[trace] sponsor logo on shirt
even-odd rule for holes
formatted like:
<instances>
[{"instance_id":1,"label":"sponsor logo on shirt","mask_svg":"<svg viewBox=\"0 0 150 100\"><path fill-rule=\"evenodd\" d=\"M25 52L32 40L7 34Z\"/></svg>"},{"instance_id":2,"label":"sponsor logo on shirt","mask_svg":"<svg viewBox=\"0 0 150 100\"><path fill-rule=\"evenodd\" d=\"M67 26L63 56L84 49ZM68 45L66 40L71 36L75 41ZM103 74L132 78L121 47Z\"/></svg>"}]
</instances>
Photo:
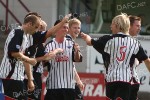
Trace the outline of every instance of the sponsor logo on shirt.
<instances>
[{"instance_id":1,"label":"sponsor logo on shirt","mask_svg":"<svg viewBox=\"0 0 150 100\"><path fill-rule=\"evenodd\" d=\"M56 56L55 59L56 62L64 62L67 61L65 62L69 61L69 57L65 55L61 56Z\"/></svg>"},{"instance_id":2,"label":"sponsor logo on shirt","mask_svg":"<svg viewBox=\"0 0 150 100\"><path fill-rule=\"evenodd\" d=\"M19 49L22 47L20 45L16 45L16 48Z\"/></svg>"},{"instance_id":3,"label":"sponsor logo on shirt","mask_svg":"<svg viewBox=\"0 0 150 100\"><path fill-rule=\"evenodd\" d=\"M69 49L73 46L67 46L68 50Z\"/></svg>"}]
</instances>

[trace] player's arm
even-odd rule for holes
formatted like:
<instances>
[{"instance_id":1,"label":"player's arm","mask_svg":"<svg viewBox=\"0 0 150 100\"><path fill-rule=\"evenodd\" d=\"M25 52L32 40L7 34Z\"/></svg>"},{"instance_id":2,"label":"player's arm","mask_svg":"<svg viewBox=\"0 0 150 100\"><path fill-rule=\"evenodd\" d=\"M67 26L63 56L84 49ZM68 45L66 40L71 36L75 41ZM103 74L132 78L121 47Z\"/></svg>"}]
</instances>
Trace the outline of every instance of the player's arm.
<instances>
[{"instance_id":1,"label":"player's arm","mask_svg":"<svg viewBox=\"0 0 150 100\"><path fill-rule=\"evenodd\" d=\"M81 37L85 42L86 40L87 45L92 46L91 41L91 37L88 35L82 32L81 33Z\"/></svg>"},{"instance_id":2,"label":"player's arm","mask_svg":"<svg viewBox=\"0 0 150 100\"><path fill-rule=\"evenodd\" d=\"M37 62L36 59L32 58L30 58L24 55L23 53L19 52L11 52L11 56L18 59L22 61L24 61L34 66L34 64L35 66Z\"/></svg>"},{"instance_id":3,"label":"player's arm","mask_svg":"<svg viewBox=\"0 0 150 100\"><path fill-rule=\"evenodd\" d=\"M144 62L146 66L150 73L150 58L149 58L145 60L144 61Z\"/></svg>"},{"instance_id":4,"label":"player's arm","mask_svg":"<svg viewBox=\"0 0 150 100\"><path fill-rule=\"evenodd\" d=\"M62 21L48 30L45 37L47 38L54 35L64 24L65 23L70 19L68 18L72 15L70 14L69 14L65 16Z\"/></svg>"},{"instance_id":5,"label":"player's arm","mask_svg":"<svg viewBox=\"0 0 150 100\"><path fill-rule=\"evenodd\" d=\"M24 61L32 65L35 65L37 63L35 59L31 58L28 57L23 54L23 52L20 52L20 49L22 44L23 38L23 34L21 30L21 32L18 30L14 30L14 36L11 40L8 45L8 55L9 57L13 57L19 60Z\"/></svg>"},{"instance_id":6,"label":"player's arm","mask_svg":"<svg viewBox=\"0 0 150 100\"><path fill-rule=\"evenodd\" d=\"M84 85L80 79L79 75L78 74L75 67L74 66L74 70L73 68L75 75L75 80L79 87L82 92L84 88Z\"/></svg>"},{"instance_id":7,"label":"player's arm","mask_svg":"<svg viewBox=\"0 0 150 100\"><path fill-rule=\"evenodd\" d=\"M146 66L150 73L150 59L141 45L139 46L139 50L135 56L138 60L140 62L144 61L144 62Z\"/></svg>"},{"instance_id":8,"label":"player's arm","mask_svg":"<svg viewBox=\"0 0 150 100\"><path fill-rule=\"evenodd\" d=\"M33 91L35 87L33 81L33 76L30 64L26 62L23 63L25 67L25 72L27 76L28 80L28 89L29 91Z\"/></svg>"},{"instance_id":9,"label":"player's arm","mask_svg":"<svg viewBox=\"0 0 150 100\"><path fill-rule=\"evenodd\" d=\"M47 53L43 56L39 57L36 58L37 62L43 61L47 61L54 58L55 57L57 53L62 53L63 51L63 49L59 48L56 49Z\"/></svg>"},{"instance_id":10,"label":"player's arm","mask_svg":"<svg viewBox=\"0 0 150 100\"><path fill-rule=\"evenodd\" d=\"M44 56L34 58L38 61L36 62L44 61L46 59L47 55L46 53Z\"/></svg>"}]
</instances>

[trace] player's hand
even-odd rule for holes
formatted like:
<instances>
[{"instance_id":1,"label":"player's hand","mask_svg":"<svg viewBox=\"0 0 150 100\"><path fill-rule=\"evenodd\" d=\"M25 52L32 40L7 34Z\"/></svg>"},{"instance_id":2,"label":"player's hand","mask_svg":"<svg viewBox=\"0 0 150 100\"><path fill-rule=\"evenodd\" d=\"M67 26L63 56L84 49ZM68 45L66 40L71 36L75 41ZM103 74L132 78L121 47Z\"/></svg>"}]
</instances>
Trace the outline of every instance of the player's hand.
<instances>
[{"instance_id":1,"label":"player's hand","mask_svg":"<svg viewBox=\"0 0 150 100\"><path fill-rule=\"evenodd\" d=\"M68 14L64 16L66 17L63 18L63 20L68 21L72 14Z\"/></svg>"},{"instance_id":2,"label":"player's hand","mask_svg":"<svg viewBox=\"0 0 150 100\"><path fill-rule=\"evenodd\" d=\"M80 47L78 43L75 43L74 46L75 52L80 51Z\"/></svg>"},{"instance_id":3,"label":"player's hand","mask_svg":"<svg viewBox=\"0 0 150 100\"><path fill-rule=\"evenodd\" d=\"M28 91L31 92L35 89L35 84L34 86L33 80L28 80Z\"/></svg>"},{"instance_id":4,"label":"player's hand","mask_svg":"<svg viewBox=\"0 0 150 100\"><path fill-rule=\"evenodd\" d=\"M78 81L77 84L79 87L82 92L84 89L84 83L83 85L82 81Z\"/></svg>"},{"instance_id":5,"label":"player's hand","mask_svg":"<svg viewBox=\"0 0 150 100\"><path fill-rule=\"evenodd\" d=\"M54 58L55 58L56 54L61 53L63 53L64 50L60 48L58 48L46 54L45 55L46 59L45 57L45 60L50 60Z\"/></svg>"},{"instance_id":6,"label":"player's hand","mask_svg":"<svg viewBox=\"0 0 150 100\"><path fill-rule=\"evenodd\" d=\"M50 52L44 55L45 57L46 62L47 61L52 59L55 58L56 55L54 53Z\"/></svg>"},{"instance_id":7,"label":"player's hand","mask_svg":"<svg viewBox=\"0 0 150 100\"><path fill-rule=\"evenodd\" d=\"M58 48L53 51L55 54L63 53L65 51L61 48Z\"/></svg>"},{"instance_id":8,"label":"player's hand","mask_svg":"<svg viewBox=\"0 0 150 100\"><path fill-rule=\"evenodd\" d=\"M85 41L86 41L87 45L91 46L92 45L91 42L91 37L88 35L82 32L80 34L82 39Z\"/></svg>"},{"instance_id":9,"label":"player's hand","mask_svg":"<svg viewBox=\"0 0 150 100\"><path fill-rule=\"evenodd\" d=\"M80 34L81 38L85 40L87 38L87 34L86 34L82 32Z\"/></svg>"},{"instance_id":10,"label":"player's hand","mask_svg":"<svg viewBox=\"0 0 150 100\"><path fill-rule=\"evenodd\" d=\"M37 60L34 58L29 58L27 61L28 63L34 66L37 64Z\"/></svg>"}]
</instances>

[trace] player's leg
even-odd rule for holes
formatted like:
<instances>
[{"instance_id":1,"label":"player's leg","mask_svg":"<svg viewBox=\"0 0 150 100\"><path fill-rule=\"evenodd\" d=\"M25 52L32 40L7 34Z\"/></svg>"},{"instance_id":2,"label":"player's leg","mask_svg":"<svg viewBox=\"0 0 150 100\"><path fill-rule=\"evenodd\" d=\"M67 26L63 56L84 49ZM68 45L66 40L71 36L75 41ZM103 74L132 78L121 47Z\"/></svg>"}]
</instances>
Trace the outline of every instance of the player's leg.
<instances>
[{"instance_id":1,"label":"player's leg","mask_svg":"<svg viewBox=\"0 0 150 100\"><path fill-rule=\"evenodd\" d=\"M3 83L4 91L4 95L9 98L15 98L13 99L23 100L21 99L26 100L27 100L26 95L27 92L24 86L24 85L23 81L11 80L7 79L3 79L2 81Z\"/></svg>"},{"instance_id":2,"label":"player's leg","mask_svg":"<svg viewBox=\"0 0 150 100\"><path fill-rule=\"evenodd\" d=\"M61 90L63 94L64 99L62 100L83 100L81 99L76 99L75 96L75 90L73 89L61 89Z\"/></svg>"},{"instance_id":3,"label":"player's leg","mask_svg":"<svg viewBox=\"0 0 150 100\"><path fill-rule=\"evenodd\" d=\"M121 98L123 100L130 100L130 97L131 85L130 83L122 82L117 82L116 85L118 86L115 94L115 100L117 100L117 98Z\"/></svg>"},{"instance_id":4,"label":"player's leg","mask_svg":"<svg viewBox=\"0 0 150 100\"><path fill-rule=\"evenodd\" d=\"M63 99L64 97L63 96L63 92L62 94L61 89L48 89L45 96L44 100L65 100Z\"/></svg>"},{"instance_id":5,"label":"player's leg","mask_svg":"<svg viewBox=\"0 0 150 100\"><path fill-rule=\"evenodd\" d=\"M131 89L130 100L137 100L137 94L139 90L139 86L141 85L138 84L133 84L132 86L131 84Z\"/></svg>"},{"instance_id":6,"label":"player's leg","mask_svg":"<svg viewBox=\"0 0 150 100\"><path fill-rule=\"evenodd\" d=\"M35 73L34 71L33 75L34 79L35 90L32 92L28 94L28 98L30 98L32 100L41 100L42 84L41 73Z\"/></svg>"},{"instance_id":7,"label":"player's leg","mask_svg":"<svg viewBox=\"0 0 150 100\"><path fill-rule=\"evenodd\" d=\"M106 83L106 95L108 98L113 100L114 99L115 93L117 87L115 83L113 82L111 83Z\"/></svg>"}]
</instances>

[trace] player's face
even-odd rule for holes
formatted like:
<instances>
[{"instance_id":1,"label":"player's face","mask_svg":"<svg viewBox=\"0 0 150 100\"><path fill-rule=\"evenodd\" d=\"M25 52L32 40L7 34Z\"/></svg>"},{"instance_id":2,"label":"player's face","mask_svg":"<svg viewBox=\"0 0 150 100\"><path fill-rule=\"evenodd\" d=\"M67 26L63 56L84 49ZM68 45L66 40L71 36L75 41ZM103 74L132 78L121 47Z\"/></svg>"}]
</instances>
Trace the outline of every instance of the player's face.
<instances>
[{"instance_id":1,"label":"player's face","mask_svg":"<svg viewBox=\"0 0 150 100\"><path fill-rule=\"evenodd\" d=\"M38 21L34 24L31 22L28 23L28 34L32 34L31 35L35 33L37 30L38 32L39 24L40 26L40 21Z\"/></svg>"},{"instance_id":2,"label":"player's face","mask_svg":"<svg viewBox=\"0 0 150 100\"><path fill-rule=\"evenodd\" d=\"M129 32L131 36L137 36L141 29L141 21L135 20L133 24L133 25L130 26L130 28Z\"/></svg>"},{"instance_id":3,"label":"player's face","mask_svg":"<svg viewBox=\"0 0 150 100\"><path fill-rule=\"evenodd\" d=\"M117 34L119 31L116 24L112 22L111 27L110 25L111 29L111 30L113 34Z\"/></svg>"},{"instance_id":4,"label":"player's face","mask_svg":"<svg viewBox=\"0 0 150 100\"><path fill-rule=\"evenodd\" d=\"M69 29L69 31L70 35L74 38L78 37L79 34L81 29L81 25L79 24L72 24L72 25Z\"/></svg>"},{"instance_id":5,"label":"player's face","mask_svg":"<svg viewBox=\"0 0 150 100\"><path fill-rule=\"evenodd\" d=\"M47 24L43 21L41 20L39 28L38 26L38 31L46 31Z\"/></svg>"},{"instance_id":6,"label":"player's face","mask_svg":"<svg viewBox=\"0 0 150 100\"><path fill-rule=\"evenodd\" d=\"M67 32L68 34L68 27L69 29L68 24L69 23L65 23L60 29L57 33L57 35L62 35L63 37L66 36Z\"/></svg>"}]
</instances>

